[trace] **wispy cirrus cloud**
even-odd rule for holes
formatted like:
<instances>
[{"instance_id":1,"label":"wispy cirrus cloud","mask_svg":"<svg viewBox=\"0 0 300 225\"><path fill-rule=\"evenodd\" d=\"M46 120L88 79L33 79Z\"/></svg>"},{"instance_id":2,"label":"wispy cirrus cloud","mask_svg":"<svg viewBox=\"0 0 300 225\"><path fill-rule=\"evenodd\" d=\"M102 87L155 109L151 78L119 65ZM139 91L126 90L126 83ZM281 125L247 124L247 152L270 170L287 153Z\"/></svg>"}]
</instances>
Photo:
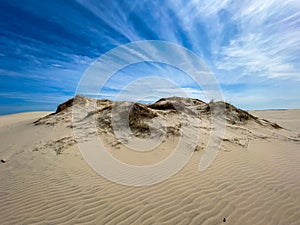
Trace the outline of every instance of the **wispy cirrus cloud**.
<instances>
[{"instance_id":1,"label":"wispy cirrus cloud","mask_svg":"<svg viewBox=\"0 0 300 225\"><path fill-rule=\"evenodd\" d=\"M300 41L297 36L300 32L287 35L289 37L287 43L284 38L279 35L275 37L267 37L263 35L255 34L248 34L230 42L229 46L222 47L222 59L216 63L217 69L230 71L238 69L241 75L246 75L253 74L256 76L265 76L271 78L287 77L296 79L300 79L299 70L299 66L296 58L298 53L294 50L300 45Z\"/></svg>"},{"instance_id":2,"label":"wispy cirrus cloud","mask_svg":"<svg viewBox=\"0 0 300 225\"><path fill-rule=\"evenodd\" d=\"M230 41L228 45L221 46L219 59L216 63L217 68L223 70L231 70L238 69L243 74L248 75L250 74L272 78L288 77L296 79L300 78L299 74L300 62L299 58L300 46L300 33L298 28L300 23L299 16L299 10L292 3L287 1L283 2L279 1L252 1L243 4L239 7L237 12L233 16L233 20L240 24L240 29L235 38Z\"/></svg>"},{"instance_id":3,"label":"wispy cirrus cloud","mask_svg":"<svg viewBox=\"0 0 300 225\"><path fill-rule=\"evenodd\" d=\"M101 1L93 0L61 1L56 0L43 2L28 0L24 2L13 0L0 2L0 86L2 93L25 94L28 98L26 102L33 105L35 100L34 94L39 93L40 98L59 95L68 96L74 94L79 80L91 63L104 53L120 45L141 40L164 40L184 46L202 58L214 73L224 93L224 98L247 108L263 107L263 104L286 107L300 107L299 103L300 69L300 5L298 0L262 0L245 1L223 0L212 1L208 0L146 1ZM145 63L142 68L125 69L107 83L107 90L114 90L107 94L113 98L122 87L132 81L150 74L173 80L180 88L188 90L196 97L203 98L197 86L178 71L161 65L154 65L151 70ZM9 107L17 101L2 94L0 101ZM163 96L163 90L169 90L167 86L154 89ZM252 103L246 105L240 104L243 97ZM180 93L173 89L174 95Z\"/></svg>"},{"instance_id":4,"label":"wispy cirrus cloud","mask_svg":"<svg viewBox=\"0 0 300 225\"><path fill-rule=\"evenodd\" d=\"M244 1L240 2L229 0L207 1L193 0L195 1L178 1L169 5L179 18L189 39L193 42L193 50L205 57L206 62L213 66L215 73L222 69L221 73L237 70L243 75L251 74L273 78L288 77L298 79L300 63L299 57L300 47L300 38L299 29L300 21L299 4L296 0L286 1L273 0L263 1ZM209 54L201 54L205 49Z\"/></svg>"}]
</instances>

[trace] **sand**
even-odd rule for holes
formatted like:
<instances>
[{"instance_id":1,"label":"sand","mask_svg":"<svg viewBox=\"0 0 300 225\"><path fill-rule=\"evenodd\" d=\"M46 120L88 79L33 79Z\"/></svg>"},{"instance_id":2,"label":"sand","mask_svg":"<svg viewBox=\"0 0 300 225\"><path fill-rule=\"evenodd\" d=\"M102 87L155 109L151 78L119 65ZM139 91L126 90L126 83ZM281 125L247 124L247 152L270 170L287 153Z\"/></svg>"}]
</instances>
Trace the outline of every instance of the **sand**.
<instances>
[{"instance_id":1,"label":"sand","mask_svg":"<svg viewBox=\"0 0 300 225\"><path fill-rule=\"evenodd\" d=\"M250 112L255 115L279 124L286 129L265 128L253 122L245 124L228 124L220 152L208 169L202 172L198 170L199 162L204 153L206 136L209 132L209 123L202 123L201 133L203 142L199 149L195 151L185 167L169 179L158 184L138 187L126 186L109 181L98 174L86 163L73 140L71 128L65 125L63 121L70 119L64 114L59 114L56 118L57 125L49 124L34 125L33 122L47 114L46 112L17 114L0 117L0 158L6 162L0 164L0 224L250 224L300 224L300 123L300 110L272 110ZM113 144L114 138L108 134L100 133L113 156L130 164L145 165L159 161L171 154L176 137L167 138L163 145L149 153L132 152L121 144ZM46 121L53 122L53 118Z\"/></svg>"}]
</instances>

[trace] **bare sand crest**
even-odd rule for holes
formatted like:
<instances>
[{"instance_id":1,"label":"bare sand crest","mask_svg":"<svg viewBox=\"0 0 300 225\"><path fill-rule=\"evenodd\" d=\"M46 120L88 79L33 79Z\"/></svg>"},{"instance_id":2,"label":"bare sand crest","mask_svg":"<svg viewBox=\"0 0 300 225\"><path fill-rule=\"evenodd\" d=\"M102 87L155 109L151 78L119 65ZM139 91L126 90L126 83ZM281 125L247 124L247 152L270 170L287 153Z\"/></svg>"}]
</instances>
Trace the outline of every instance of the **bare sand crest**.
<instances>
[{"instance_id":1,"label":"bare sand crest","mask_svg":"<svg viewBox=\"0 0 300 225\"><path fill-rule=\"evenodd\" d=\"M113 156L133 165L146 165L162 160L169 155L181 134L180 124L174 103L178 107L184 106L183 114L200 121L198 128L201 139L190 161L180 172L164 182L155 185L140 187L132 187L116 184L105 179L93 171L82 158L73 136L72 127L77 125L72 124L72 100L61 105L54 114L41 118L44 114L29 113L0 117L0 137L1 149L0 158L6 161L0 164L1 181L0 186L0 224L224 224L224 217L227 224L300 224L300 167L299 163L300 125L300 110L250 112L255 116L226 104L228 111L226 118L228 122L221 150L214 162L206 171L200 173L197 168L204 151L211 130L210 113L210 105L194 99L168 98L149 105L135 104L131 113L130 126L136 136L146 138L150 136L148 122L151 118L158 117L166 122L164 132L167 137L161 146L150 152L134 152L123 146L113 135L109 114L116 103L106 100L96 101L95 111L89 113L87 119L92 118L97 121L97 132ZM92 104L94 100L79 97L80 105ZM87 125L83 120L83 136ZM87 137L95 133L88 133ZM276 124L284 128L279 128Z\"/></svg>"}]
</instances>

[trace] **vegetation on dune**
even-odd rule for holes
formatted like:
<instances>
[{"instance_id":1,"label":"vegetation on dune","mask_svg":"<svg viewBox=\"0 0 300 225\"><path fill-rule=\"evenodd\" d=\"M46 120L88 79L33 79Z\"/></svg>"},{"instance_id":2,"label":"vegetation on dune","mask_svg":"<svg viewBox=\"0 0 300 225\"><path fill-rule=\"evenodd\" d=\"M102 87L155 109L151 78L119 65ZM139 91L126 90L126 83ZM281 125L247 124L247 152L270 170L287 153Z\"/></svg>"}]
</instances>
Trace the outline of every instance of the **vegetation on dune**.
<instances>
[{"instance_id":1,"label":"vegetation on dune","mask_svg":"<svg viewBox=\"0 0 300 225\"><path fill-rule=\"evenodd\" d=\"M263 126L268 126L277 129L281 129L282 127L275 123L260 119L246 111L238 108L226 102L220 101L212 101L206 103L198 99L175 97L168 98L163 98L152 104L147 104L123 102L113 102L107 99L99 100L92 99L96 102L95 110L88 112L86 117L96 116L97 124L98 128L108 128L112 132L112 123L111 118L113 110L116 106L119 121L121 126L126 122L134 134L139 133L150 134L150 129L147 123L153 118L162 115L168 116L172 113L182 113L188 115L200 117L206 116L207 117L213 116L216 118L224 118L228 123L244 125L251 121ZM35 121L35 125L43 124L55 126L55 121L53 118L55 116L61 120L67 121L71 121L71 111L67 113L70 118L66 119L64 112L75 104L80 104L83 108L91 99L78 95L73 98L66 101L58 106L56 112L45 117Z\"/></svg>"}]
</instances>

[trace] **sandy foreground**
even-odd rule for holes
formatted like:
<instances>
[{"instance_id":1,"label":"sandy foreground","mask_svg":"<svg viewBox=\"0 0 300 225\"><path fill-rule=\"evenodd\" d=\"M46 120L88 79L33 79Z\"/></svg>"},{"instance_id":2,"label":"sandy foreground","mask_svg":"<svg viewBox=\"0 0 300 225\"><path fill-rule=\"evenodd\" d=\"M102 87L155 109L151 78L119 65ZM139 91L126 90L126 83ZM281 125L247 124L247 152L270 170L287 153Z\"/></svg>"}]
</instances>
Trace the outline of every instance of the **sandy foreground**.
<instances>
[{"instance_id":1,"label":"sandy foreground","mask_svg":"<svg viewBox=\"0 0 300 225\"><path fill-rule=\"evenodd\" d=\"M252 111L253 115L277 123L286 129L278 130L272 128L265 130L253 124L242 127L235 125L228 126L221 150L209 168L201 173L198 169L199 162L204 152L203 147L194 152L192 157L183 169L166 181L154 185L137 187L126 186L112 182L104 178L91 169L83 158L75 143L69 140L73 130L62 125L54 126L35 126L33 122L50 113L44 112L24 113L0 117L0 156L5 162L0 163L0 224L198 224L300 224L300 110L272 110L270 111ZM133 152L121 146L109 145L111 136L103 140L110 147L111 155L132 165L148 165L159 161L170 155L177 139L169 138L153 152ZM239 136L250 131L256 135L251 138L246 138Z\"/></svg>"}]
</instances>

